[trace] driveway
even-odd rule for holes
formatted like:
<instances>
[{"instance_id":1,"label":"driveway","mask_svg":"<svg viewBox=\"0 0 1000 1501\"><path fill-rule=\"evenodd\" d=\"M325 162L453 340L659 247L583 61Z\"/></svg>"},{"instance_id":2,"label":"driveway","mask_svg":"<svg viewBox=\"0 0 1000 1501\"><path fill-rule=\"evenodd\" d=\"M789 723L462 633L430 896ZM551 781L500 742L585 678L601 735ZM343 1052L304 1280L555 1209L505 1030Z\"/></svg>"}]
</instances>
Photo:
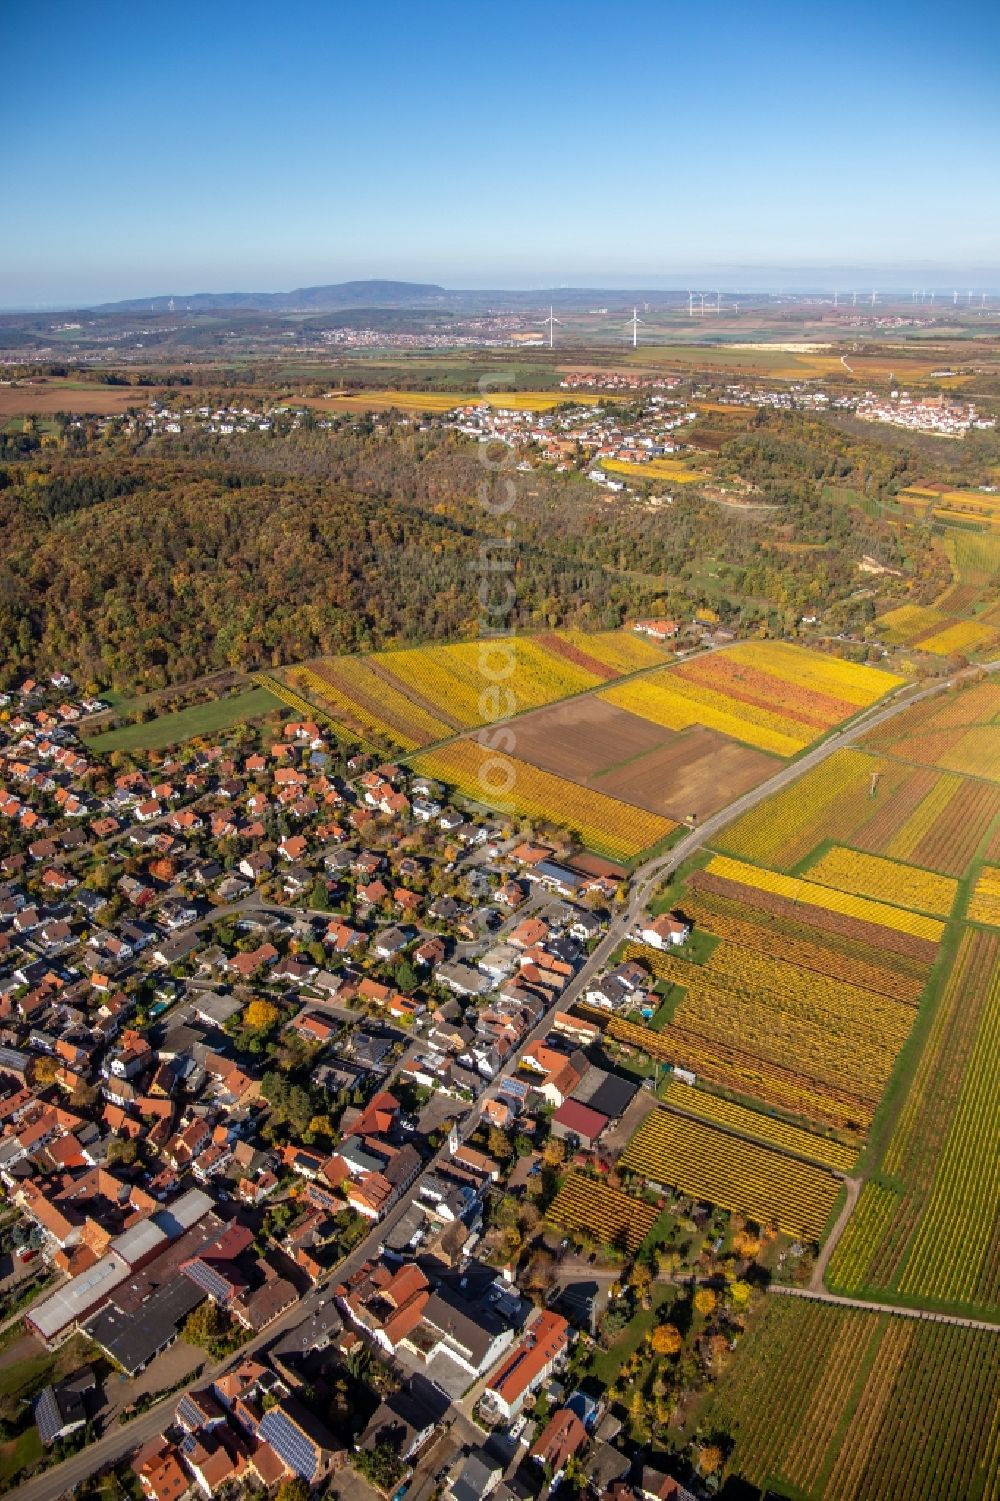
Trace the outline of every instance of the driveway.
<instances>
[{"instance_id":1,"label":"driveway","mask_svg":"<svg viewBox=\"0 0 1000 1501\"><path fill-rule=\"evenodd\" d=\"M657 1107L657 1098L653 1091L640 1087L621 1118L610 1126L603 1134L600 1141L600 1149L615 1158L619 1156L628 1141L648 1115Z\"/></svg>"}]
</instances>

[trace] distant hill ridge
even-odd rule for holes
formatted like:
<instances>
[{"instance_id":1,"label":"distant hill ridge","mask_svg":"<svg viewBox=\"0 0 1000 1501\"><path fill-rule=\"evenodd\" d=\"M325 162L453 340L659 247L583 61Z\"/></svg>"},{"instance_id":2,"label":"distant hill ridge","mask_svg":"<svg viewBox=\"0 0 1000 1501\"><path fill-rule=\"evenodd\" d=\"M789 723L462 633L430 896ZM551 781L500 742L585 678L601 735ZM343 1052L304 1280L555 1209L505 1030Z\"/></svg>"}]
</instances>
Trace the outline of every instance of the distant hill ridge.
<instances>
[{"instance_id":1,"label":"distant hill ridge","mask_svg":"<svg viewBox=\"0 0 1000 1501\"><path fill-rule=\"evenodd\" d=\"M287 292L245 292L169 294L147 298L136 298L99 305L94 312L169 311L172 301L176 311L192 310L323 311L360 306L395 306L436 305L444 302L449 294L438 285L374 279L300 288Z\"/></svg>"}]
</instances>

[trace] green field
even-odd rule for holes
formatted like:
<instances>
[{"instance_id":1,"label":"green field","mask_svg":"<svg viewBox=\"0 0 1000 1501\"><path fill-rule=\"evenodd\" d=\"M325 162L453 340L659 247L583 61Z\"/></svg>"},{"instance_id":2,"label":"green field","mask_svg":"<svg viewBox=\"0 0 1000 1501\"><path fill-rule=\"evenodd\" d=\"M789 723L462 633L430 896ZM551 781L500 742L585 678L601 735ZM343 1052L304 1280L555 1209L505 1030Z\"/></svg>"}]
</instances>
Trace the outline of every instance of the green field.
<instances>
[{"instance_id":1,"label":"green field","mask_svg":"<svg viewBox=\"0 0 1000 1501\"><path fill-rule=\"evenodd\" d=\"M40 1350L38 1355L13 1361L5 1354L5 1365L0 1371L0 1397L6 1399L31 1401L52 1378L56 1365L56 1356ZM36 1463L41 1456L42 1448L37 1428L30 1418L23 1431L15 1437L0 1443L0 1489L6 1489L12 1479L24 1469ZM21 1331L14 1343L23 1346L26 1342Z\"/></svg>"},{"instance_id":2,"label":"green field","mask_svg":"<svg viewBox=\"0 0 1000 1501\"><path fill-rule=\"evenodd\" d=\"M992 1501L997 1496L1000 1378L996 1335L992 1332L886 1316L772 1295L717 1386L695 1416L702 1429L724 1445L727 1472L764 1491L816 1501Z\"/></svg>"},{"instance_id":3,"label":"green field","mask_svg":"<svg viewBox=\"0 0 1000 1501\"><path fill-rule=\"evenodd\" d=\"M915 1066L909 1072L906 1095L898 1109L891 1134L831 1260L826 1277L834 1291L995 1319L1000 1305L1000 1279L996 1247L996 1093L994 1084L1000 1009L1000 938L994 933L970 926L961 934L927 1027L927 1035Z\"/></svg>"},{"instance_id":4,"label":"green field","mask_svg":"<svg viewBox=\"0 0 1000 1501\"><path fill-rule=\"evenodd\" d=\"M36 1463L42 1457L42 1446L37 1428L33 1424L15 1439L0 1443L0 1487L7 1488L10 1481L21 1472Z\"/></svg>"},{"instance_id":5,"label":"green field","mask_svg":"<svg viewBox=\"0 0 1000 1501\"><path fill-rule=\"evenodd\" d=\"M260 718L285 706L265 688L256 687L246 691L164 715L140 724L125 726L99 734L86 742L90 749L104 753L120 750L137 750L160 749L194 738L222 730L240 722Z\"/></svg>"}]
</instances>

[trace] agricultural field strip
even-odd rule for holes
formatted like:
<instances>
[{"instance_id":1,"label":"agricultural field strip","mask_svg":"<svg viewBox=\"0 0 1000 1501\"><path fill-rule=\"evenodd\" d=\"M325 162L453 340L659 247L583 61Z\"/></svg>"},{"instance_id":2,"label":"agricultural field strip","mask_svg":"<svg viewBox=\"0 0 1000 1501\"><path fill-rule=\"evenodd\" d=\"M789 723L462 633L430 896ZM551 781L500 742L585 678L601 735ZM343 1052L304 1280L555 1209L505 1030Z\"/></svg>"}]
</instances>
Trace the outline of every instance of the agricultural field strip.
<instances>
[{"instance_id":1,"label":"agricultural field strip","mask_svg":"<svg viewBox=\"0 0 1000 1501\"><path fill-rule=\"evenodd\" d=\"M947 814L955 798L970 785L951 773L918 772L911 776L906 785L918 793L926 786L926 790L904 820L886 840L883 849L873 849L869 843L866 847L869 855L883 855L893 861L908 861L919 866L924 863L913 858L917 850L930 834L938 819ZM951 910L952 902L947 902L947 911Z\"/></svg>"},{"instance_id":2,"label":"agricultural field strip","mask_svg":"<svg viewBox=\"0 0 1000 1501\"><path fill-rule=\"evenodd\" d=\"M808 1406L803 1413L798 1439L787 1452L782 1466L783 1472L803 1486L815 1484L822 1470L828 1448L838 1427L844 1410L861 1372L868 1363L870 1353L882 1334L879 1323L873 1320L868 1330L863 1330L858 1320L845 1318L837 1329Z\"/></svg>"},{"instance_id":3,"label":"agricultural field strip","mask_svg":"<svg viewBox=\"0 0 1000 1501\"><path fill-rule=\"evenodd\" d=\"M614 860L631 859L644 850L663 841L677 826L671 820L642 810L600 792L593 791L509 756L495 757L475 740L461 739L413 758L414 770L456 788L461 795L481 805L499 806L534 819L556 822L575 831L587 847ZM492 771L503 772L503 781L490 785Z\"/></svg>"},{"instance_id":4,"label":"agricultural field strip","mask_svg":"<svg viewBox=\"0 0 1000 1501\"><path fill-rule=\"evenodd\" d=\"M1000 808L1000 791L989 783L852 749L836 753L810 774L732 825L715 843L724 852L791 873L821 843L830 839L873 855L881 855L953 877L960 877Z\"/></svg>"},{"instance_id":5,"label":"agricultural field strip","mask_svg":"<svg viewBox=\"0 0 1000 1501\"><path fill-rule=\"evenodd\" d=\"M670 481L680 484L692 483L710 478L708 470L691 468L684 460L656 459L635 463L610 459L604 459L599 462L602 469L640 481L648 479Z\"/></svg>"},{"instance_id":6,"label":"agricultural field strip","mask_svg":"<svg viewBox=\"0 0 1000 1501\"><path fill-rule=\"evenodd\" d=\"M375 678L363 688L355 680L351 667L352 659L346 658L341 662L335 660L316 669L305 667L290 670L289 674L293 681L322 702L346 724L357 723L367 732L396 741L404 750L414 750L430 739L443 739L455 733L454 728L410 700L387 683L381 683Z\"/></svg>"},{"instance_id":7,"label":"agricultural field strip","mask_svg":"<svg viewBox=\"0 0 1000 1501\"><path fill-rule=\"evenodd\" d=\"M893 1189L871 1180L864 1184L858 1203L849 1223L849 1228L839 1239L827 1266L826 1283L831 1289L849 1292L864 1286L865 1275L875 1251L889 1228L900 1202L900 1195Z\"/></svg>"},{"instance_id":8,"label":"agricultural field strip","mask_svg":"<svg viewBox=\"0 0 1000 1501\"><path fill-rule=\"evenodd\" d=\"M913 1023L913 1009L891 999L767 957L720 944L704 967L658 955L657 973L686 990L662 1036L685 1030L711 1042L726 1044L734 1038L763 1062L797 1069L805 1077L828 1086L844 1084L859 1097L875 1104Z\"/></svg>"},{"instance_id":9,"label":"agricultural field strip","mask_svg":"<svg viewBox=\"0 0 1000 1501\"><path fill-rule=\"evenodd\" d=\"M851 750L837 752L808 774L731 825L716 842L718 848L743 858L784 867L794 864L811 850L823 835L831 817L842 820L845 807L852 809L860 797L862 810L874 813L870 791L873 778L878 778L889 763L871 754Z\"/></svg>"},{"instance_id":10,"label":"agricultural field strip","mask_svg":"<svg viewBox=\"0 0 1000 1501\"><path fill-rule=\"evenodd\" d=\"M899 1282L899 1291L946 1299L975 1301L1000 1305L1000 1257L995 1243L1000 1192L1000 1095L995 1084L1000 1057L1000 970L994 969L971 1058L964 1077L951 1125L940 1155L935 1180Z\"/></svg>"},{"instance_id":11,"label":"agricultural field strip","mask_svg":"<svg viewBox=\"0 0 1000 1501\"><path fill-rule=\"evenodd\" d=\"M658 1212L652 1205L605 1182L599 1182L579 1172L570 1172L563 1181L546 1215L553 1224L572 1233L581 1229L600 1240L602 1244L612 1248L623 1237L630 1252L634 1252L646 1237L656 1221Z\"/></svg>"},{"instance_id":12,"label":"agricultural field strip","mask_svg":"<svg viewBox=\"0 0 1000 1501\"><path fill-rule=\"evenodd\" d=\"M877 623L886 642L896 645L908 645L922 634L946 627L949 618L946 613L934 606L923 606L904 604L879 617Z\"/></svg>"},{"instance_id":13,"label":"agricultural field strip","mask_svg":"<svg viewBox=\"0 0 1000 1501\"><path fill-rule=\"evenodd\" d=\"M934 943L940 942L945 930L945 924L939 920L892 906L884 902L861 897L800 878L766 870L717 854L708 865L708 871L751 887L756 886L802 904L821 907L919 937Z\"/></svg>"},{"instance_id":14,"label":"agricultural field strip","mask_svg":"<svg viewBox=\"0 0 1000 1501\"><path fill-rule=\"evenodd\" d=\"M855 1132L866 1131L872 1120L878 1099L877 1088L854 1093L842 1083L830 1084L787 1065L762 1058L758 1050L703 1036L673 1023L658 1032L620 1017L612 1017L607 1027L607 1035L625 1045L638 1048L653 1059L690 1069L705 1081L820 1126Z\"/></svg>"},{"instance_id":15,"label":"agricultural field strip","mask_svg":"<svg viewBox=\"0 0 1000 1501\"><path fill-rule=\"evenodd\" d=\"M833 947L795 937L785 931L780 931L780 951L784 961L808 970L814 970L910 1005L917 1005L926 980L921 976L902 972L870 962ZM705 893L694 900L685 899L684 913L699 928L715 936L767 956L774 955L777 934L774 923L755 922L747 916L748 909L729 899Z\"/></svg>"},{"instance_id":16,"label":"agricultural field strip","mask_svg":"<svg viewBox=\"0 0 1000 1501\"><path fill-rule=\"evenodd\" d=\"M784 758L793 757L807 746L811 737L802 734L800 727L770 711L736 703L711 689L675 677L668 668L660 674L607 689L598 695L607 702L676 732L699 725Z\"/></svg>"},{"instance_id":17,"label":"agricultural field strip","mask_svg":"<svg viewBox=\"0 0 1000 1501\"><path fill-rule=\"evenodd\" d=\"M886 1032L892 1041L907 1035L913 1020L913 1007L821 971L803 969L796 964L764 952L743 949L740 945L723 940L702 966L667 954L656 954L654 969L657 976L684 988L688 995L704 996L723 1005L726 994L736 995L751 1006L760 1001L769 1008L816 1021L825 1027L841 1023L848 1029L855 1028L865 1012L880 1032ZM685 1009L682 1000L677 1013Z\"/></svg>"},{"instance_id":18,"label":"agricultural field strip","mask_svg":"<svg viewBox=\"0 0 1000 1501\"><path fill-rule=\"evenodd\" d=\"M702 1421L735 1437L735 1472L765 1489L790 1486L815 1501L996 1501L997 1472L993 1464L998 1448L997 1400L1000 1393L1000 1357L992 1332L948 1324L891 1319L879 1311L789 1297L769 1300L753 1339L744 1342L709 1398Z\"/></svg>"},{"instance_id":19,"label":"agricultural field strip","mask_svg":"<svg viewBox=\"0 0 1000 1501\"><path fill-rule=\"evenodd\" d=\"M693 872L688 883L689 890L708 894L713 901L721 899L730 904L735 903L749 912L753 921L773 926L774 933L789 934L852 955L857 954L872 963L925 979L938 953L938 943L823 907L800 905L785 895L720 876L706 869Z\"/></svg>"},{"instance_id":20,"label":"agricultural field strip","mask_svg":"<svg viewBox=\"0 0 1000 1501\"><path fill-rule=\"evenodd\" d=\"M976 1045L983 1032L982 1014L991 983L995 1000L1000 944L998 935L969 927L963 933L914 1074L874 1180L868 1183L830 1262L841 1290L891 1293L899 1284L899 1274L935 1183L941 1184L947 1200L949 1187L942 1175L942 1155L952 1138L960 1100L967 1090ZM984 1167L996 1145L986 1141ZM945 1235L950 1221L945 1212L942 1230ZM996 1283L998 1270L986 1268ZM994 1301L1000 1303L1000 1292L993 1291ZM876 1196L874 1186L887 1190Z\"/></svg>"},{"instance_id":21,"label":"agricultural field strip","mask_svg":"<svg viewBox=\"0 0 1000 1501\"><path fill-rule=\"evenodd\" d=\"M428 700L446 705L452 716L471 729L505 716L512 710L519 712L540 707L603 686L606 680L582 667L537 645L534 638L513 638L492 644L476 642L446 646L431 650L406 648L388 653L378 659L385 671L405 690L411 686ZM483 700L491 696L496 712L489 712ZM511 654L515 670L510 671Z\"/></svg>"},{"instance_id":22,"label":"agricultural field strip","mask_svg":"<svg viewBox=\"0 0 1000 1501\"><path fill-rule=\"evenodd\" d=\"M924 637L919 643L920 649L931 654L943 656L971 651L977 651L995 641L997 633L991 626L980 622L959 620L930 636Z\"/></svg>"},{"instance_id":23,"label":"agricultural field strip","mask_svg":"<svg viewBox=\"0 0 1000 1501\"><path fill-rule=\"evenodd\" d=\"M1000 868L993 866L984 866L978 875L969 903L967 915L971 920L1000 928Z\"/></svg>"},{"instance_id":24,"label":"agricultural field strip","mask_svg":"<svg viewBox=\"0 0 1000 1501\"><path fill-rule=\"evenodd\" d=\"M901 1107L881 1163L881 1171L895 1178L906 1178L905 1164L912 1153L918 1152L927 1133L921 1126L921 1113L929 1100L940 1100L945 1092L947 1055L956 1053L953 1025L957 1024L961 1032L968 1021L975 1025L978 1015L978 998L983 994L992 968L1000 956L995 937L968 929L961 937L957 954L951 965L944 991L935 1009L929 1034L923 1048L909 1089ZM959 1071L962 1076L966 1070L966 1060L962 1058Z\"/></svg>"},{"instance_id":25,"label":"agricultural field strip","mask_svg":"<svg viewBox=\"0 0 1000 1501\"><path fill-rule=\"evenodd\" d=\"M820 1236L838 1193L838 1180L831 1172L673 1111L661 1108L648 1116L628 1144L620 1160L621 1167L686 1194L744 1214L761 1225L776 1223L786 1233L815 1241Z\"/></svg>"},{"instance_id":26,"label":"agricultural field strip","mask_svg":"<svg viewBox=\"0 0 1000 1501\"><path fill-rule=\"evenodd\" d=\"M856 1161L857 1149L829 1138L817 1136L799 1127L674 1079L662 1099L668 1108L718 1127L725 1132L759 1142L791 1156L840 1173L847 1173Z\"/></svg>"},{"instance_id":27,"label":"agricultural field strip","mask_svg":"<svg viewBox=\"0 0 1000 1501\"><path fill-rule=\"evenodd\" d=\"M878 1358L871 1368L856 1408L856 1440L854 1448L843 1446L837 1454L829 1477L828 1486L833 1495L846 1501L857 1494L870 1453L881 1427L883 1415L888 1407L897 1374L903 1367L914 1336L914 1325L900 1320L888 1326L879 1347Z\"/></svg>"},{"instance_id":28,"label":"agricultural field strip","mask_svg":"<svg viewBox=\"0 0 1000 1501\"><path fill-rule=\"evenodd\" d=\"M575 697L596 692L613 680L627 680L664 667L664 652L649 642L620 630L593 634L566 631L499 639L494 647L479 641L389 650L365 656L328 658L286 669L291 677L343 719L394 742L407 752L449 742L470 730ZM514 669L511 673L509 653L513 653Z\"/></svg>"},{"instance_id":29,"label":"agricultural field strip","mask_svg":"<svg viewBox=\"0 0 1000 1501\"><path fill-rule=\"evenodd\" d=\"M762 1486L782 1475L786 1452L800 1441L814 1391L821 1389L838 1336L846 1328L855 1333L864 1317L839 1311L835 1316L817 1307L769 1300L753 1339L740 1347L738 1361L726 1368L707 1405L711 1423L735 1438L738 1472ZM794 1365L795 1380L788 1379Z\"/></svg>"},{"instance_id":30,"label":"agricultural field strip","mask_svg":"<svg viewBox=\"0 0 1000 1501\"><path fill-rule=\"evenodd\" d=\"M896 758L914 765L931 766L961 774L969 778L995 784L1000 783L1000 738L996 734L996 725L989 725L943 730L919 730L908 737L892 741L884 750Z\"/></svg>"},{"instance_id":31,"label":"agricultural field strip","mask_svg":"<svg viewBox=\"0 0 1000 1501\"><path fill-rule=\"evenodd\" d=\"M835 845L807 868L806 875L809 881L829 886L848 894L853 893L913 911L920 911L946 917L950 915L958 889L957 880L893 860Z\"/></svg>"},{"instance_id":32,"label":"agricultural field strip","mask_svg":"<svg viewBox=\"0 0 1000 1501\"><path fill-rule=\"evenodd\" d=\"M904 680L879 670L842 662L779 642L744 643L683 661L641 681L614 686L600 695L608 702L676 731L697 723L781 757L794 756L819 735L848 720L898 686Z\"/></svg>"},{"instance_id":33,"label":"agricultural field strip","mask_svg":"<svg viewBox=\"0 0 1000 1501\"><path fill-rule=\"evenodd\" d=\"M769 709L777 705L782 716L817 730L824 730L852 716L858 706L852 701L813 687L791 681L774 671L765 671L735 653L737 648L730 653L720 652L709 660L698 658L682 661L675 670L677 675L714 688L739 701L758 708Z\"/></svg>"}]
</instances>

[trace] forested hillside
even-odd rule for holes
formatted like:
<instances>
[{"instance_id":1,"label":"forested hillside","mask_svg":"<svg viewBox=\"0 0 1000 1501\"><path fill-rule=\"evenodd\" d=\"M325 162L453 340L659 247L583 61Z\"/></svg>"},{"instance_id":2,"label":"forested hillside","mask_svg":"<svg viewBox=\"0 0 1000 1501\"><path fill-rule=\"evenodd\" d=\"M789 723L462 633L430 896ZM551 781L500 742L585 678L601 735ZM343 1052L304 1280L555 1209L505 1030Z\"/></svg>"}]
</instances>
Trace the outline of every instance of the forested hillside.
<instances>
[{"instance_id":1,"label":"forested hillside","mask_svg":"<svg viewBox=\"0 0 1000 1501\"><path fill-rule=\"evenodd\" d=\"M268 441L125 444L73 433L7 454L0 470L0 632L5 677L58 665L98 685L158 687L220 667L274 665L316 655L473 634L479 630L477 559L498 528L512 530L517 600L506 626L516 629L555 625L612 626L647 610L694 610L705 600L704 560L710 560L720 616L795 618L819 602L843 601L842 624L862 624L873 613L870 599L851 600L858 583L857 562L867 552L893 568L905 565L896 531L856 509L824 499L820 484L801 478L774 510L736 512L688 491L654 512L640 501L600 495L579 473L516 472L517 502L499 523L481 503L481 485L491 477L474 446L439 428L420 433L361 422L331 432L306 429ZM930 555L915 559L919 570L934 572ZM814 544L801 553L788 542Z\"/></svg>"}]
</instances>

